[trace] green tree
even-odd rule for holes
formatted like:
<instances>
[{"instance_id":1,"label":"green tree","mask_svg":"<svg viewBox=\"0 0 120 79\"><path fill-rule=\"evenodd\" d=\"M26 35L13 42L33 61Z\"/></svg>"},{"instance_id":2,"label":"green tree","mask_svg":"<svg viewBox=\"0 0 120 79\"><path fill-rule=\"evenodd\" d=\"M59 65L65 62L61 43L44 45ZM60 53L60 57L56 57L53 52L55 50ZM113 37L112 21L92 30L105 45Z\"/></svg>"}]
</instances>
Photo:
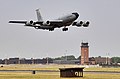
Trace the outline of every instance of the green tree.
<instances>
[{"instance_id":1,"label":"green tree","mask_svg":"<svg viewBox=\"0 0 120 79\"><path fill-rule=\"evenodd\" d=\"M73 55L69 55L68 57L67 55L67 60L76 60L75 56Z\"/></svg>"},{"instance_id":2,"label":"green tree","mask_svg":"<svg viewBox=\"0 0 120 79\"><path fill-rule=\"evenodd\" d=\"M64 56L56 58L54 59L57 60L76 60L75 56L73 55L67 55L69 56Z\"/></svg>"},{"instance_id":3,"label":"green tree","mask_svg":"<svg viewBox=\"0 0 120 79\"><path fill-rule=\"evenodd\" d=\"M120 63L120 57L112 57L111 59L113 63Z\"/></svg>"}]
</instances>

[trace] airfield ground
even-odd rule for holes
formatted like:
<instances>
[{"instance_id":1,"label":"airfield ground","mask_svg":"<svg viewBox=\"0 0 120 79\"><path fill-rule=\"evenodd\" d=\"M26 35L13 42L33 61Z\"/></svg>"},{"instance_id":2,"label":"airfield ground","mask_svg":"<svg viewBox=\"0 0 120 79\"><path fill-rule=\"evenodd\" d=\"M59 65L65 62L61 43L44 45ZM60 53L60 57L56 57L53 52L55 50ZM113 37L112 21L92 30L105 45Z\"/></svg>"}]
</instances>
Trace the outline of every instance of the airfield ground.
<instances>
[{"instance_id":1,"label":"airfield ground","mask_svg":"<svg viewBox=\"0 0 120 79\"><path fill-rule=\"evenodd\" d=\"M60 78L59 72L59 68L68 67L78 67L78 65L3 65L3 67L0 67L0 79L69 79L67 78ZM83 77L75 78L71 78L73 79L120 79L120 68L85 68L84 71L85 71L84 73L84 77L82 78ZM32 70L37 70L36 74L32 74ZM41 70L45 71L47 72L42 72ZM49 72L49 71L53 71L54 72ZM113 73L108 73L111 72ZM95 72L96 71L98 72ZM116 73L117 72L119 73Z\"/></svg>"}]
</instances>

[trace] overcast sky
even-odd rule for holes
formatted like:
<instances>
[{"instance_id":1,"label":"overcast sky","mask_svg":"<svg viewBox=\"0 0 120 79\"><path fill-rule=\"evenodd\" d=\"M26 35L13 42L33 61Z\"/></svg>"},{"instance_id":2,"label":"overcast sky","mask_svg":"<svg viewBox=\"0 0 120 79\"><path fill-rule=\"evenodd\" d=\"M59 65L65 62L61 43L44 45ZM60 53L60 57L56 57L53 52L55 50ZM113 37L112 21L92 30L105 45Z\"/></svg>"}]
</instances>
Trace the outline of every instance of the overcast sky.
<instances>
[{"instance_id":1,"label":"overcast sky","mask_svg":"<svg viewBox=\"0 0 120 79\"><path fill-rule=\"evenodd\" d=\"M106 53L109 53L109 56L120 56L120 0L0 0L0 58L20 57L21 58L41 58L49 56L50 57L57 57L65 55L75 55L77 58L80 54L80 50L81 42L88 42L90 47L90 56L106 56ZM74 12L78 12L81 16L76 20L78 21L82 20L84 21L89 20L91 23L89 27L87 28L79 27L81 28L75 27L69 27L69 31L65 32L62 31L62 27L61 29L55 29L55 31L51 32L43 30L36 30L36 29L21 25L17 24L9 24L8 21L11 20L32 20L37 21L36 16L35 10L38 9L39 7L44 20L53 19L55 19L63 15Z\"/></svg>"}]
</instances>

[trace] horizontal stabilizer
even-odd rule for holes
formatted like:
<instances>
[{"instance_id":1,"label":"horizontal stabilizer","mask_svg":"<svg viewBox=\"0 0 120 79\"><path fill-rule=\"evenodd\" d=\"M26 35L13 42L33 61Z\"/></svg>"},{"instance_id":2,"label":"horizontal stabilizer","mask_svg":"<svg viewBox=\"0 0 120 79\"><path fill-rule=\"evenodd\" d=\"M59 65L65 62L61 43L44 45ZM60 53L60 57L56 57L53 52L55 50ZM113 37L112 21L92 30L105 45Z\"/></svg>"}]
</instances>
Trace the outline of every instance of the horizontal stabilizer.
<instances>
[{"instance_id":1,"label":"horizontal stabilizer","mask_svg":"<svg viewBox=\"0 0 120 79\"><path fill-rule=\"evenodd\" d=\"M19 23L24 24L28 22L26 21L9 21L9 23Z\"/></svg>"}]
</instances>

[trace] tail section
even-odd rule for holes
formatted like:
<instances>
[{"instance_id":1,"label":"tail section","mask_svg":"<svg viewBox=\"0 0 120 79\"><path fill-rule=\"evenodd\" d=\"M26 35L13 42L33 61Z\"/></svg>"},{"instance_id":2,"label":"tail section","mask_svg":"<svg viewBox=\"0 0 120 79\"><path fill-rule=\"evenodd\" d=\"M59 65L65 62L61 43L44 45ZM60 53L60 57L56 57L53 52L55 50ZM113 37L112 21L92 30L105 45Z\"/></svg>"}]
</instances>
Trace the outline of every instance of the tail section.
<instances>
[{"instance_id":1,"label":"tail section","mask_svg":"<svg viewBox=\"0 0 120 79\"><path fill-rule=\"evenodd\" d=\"M37 16L38 21L43 21L42 17L40 13L39 9L36 10Z\"/></svg>"}]
</instances>

